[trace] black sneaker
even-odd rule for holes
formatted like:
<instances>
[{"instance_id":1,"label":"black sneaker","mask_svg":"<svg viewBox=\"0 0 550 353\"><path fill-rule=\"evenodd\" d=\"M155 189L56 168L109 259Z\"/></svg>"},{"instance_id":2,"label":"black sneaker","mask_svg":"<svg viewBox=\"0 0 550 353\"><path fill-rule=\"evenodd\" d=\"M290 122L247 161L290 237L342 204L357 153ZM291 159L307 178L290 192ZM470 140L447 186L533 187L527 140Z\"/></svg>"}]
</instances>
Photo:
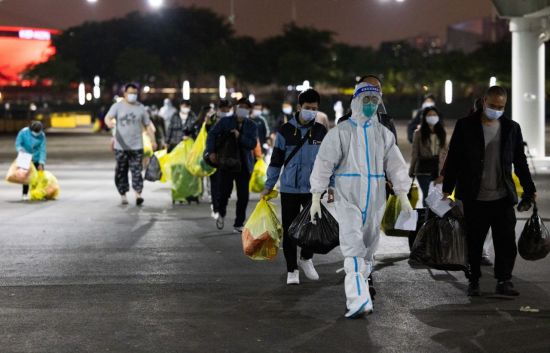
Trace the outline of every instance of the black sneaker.
<instances>
[{"instance_id":1,"label":"black sneaker","mask_svg":"<svg viewBox=\"0 0 550 353\"><path fill-rule=\"evenodd\" d=\"M374 285L372 274L368 277L369 292L372 300L373 302L375 299L376 293L377 293L375 288Z\"/></svg>"},{"instance_id":2,"label":"black sneaker","mask_svg":"<svg viewBox=\"0 0 550 353\"><path fill-rule=\"evenodd\" d=\"M224 217L218 216L218 218L216 220L216 226L218 230L222 230L224 227Z\"/></svg>"},{"instance_id":3,"label":"black sneaker","mask_svg":"<svg viewBox=\"0 0 550 353\"><path fill-rule=\"evenodd\" d=\"M141 206L144 202L144 199L142 197L138 197L137 199L136 197L136 204L137 206Z\"/></svg>"},{"instance_id":4,"label":"black sneaker","mask_svg":"<svg viewBox=\"0 0 550 353\"><path fill-rule=\"evenodd\" d=\"M479 282L475 281L477 282L469 282L468 289L468 296L472 297L476 297L480 296L480 291Z\"/></svg>"},{"instance_id":5,"label":"black sneaker","mask_svg":"<svg viewBox=\"0 0 550 353\"><path fill-rule=\"evenodd\" d=\"M515 290L512 282L508 280L509 281L501 281L497 282L496 289L496 294L508 296L519 296L519 292Z\"/></svg>"}]
</instances>

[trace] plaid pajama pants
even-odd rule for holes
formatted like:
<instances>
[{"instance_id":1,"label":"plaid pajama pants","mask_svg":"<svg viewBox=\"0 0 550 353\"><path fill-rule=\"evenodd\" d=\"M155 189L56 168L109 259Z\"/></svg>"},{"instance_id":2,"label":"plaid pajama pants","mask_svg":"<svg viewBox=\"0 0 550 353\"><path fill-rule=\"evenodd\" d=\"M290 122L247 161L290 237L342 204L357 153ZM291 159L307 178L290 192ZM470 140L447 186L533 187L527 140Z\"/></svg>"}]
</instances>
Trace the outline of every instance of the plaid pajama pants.
<instances>
[{"instance_id":1,"label":"plaid pajama pants","mask_svg":"<svg viewBox=\"0 0 550 353\"><path fill-rule=\"evenodd\" d=\"M143 177L142 173L143 167L142 163L144 150L115 150L116 165L115 172L115 184L120 195L126 194L129 190L128 172L130 171L132 176L132 187L137 193L141 193L143 189Z\"/></svg>"}]
</instances>

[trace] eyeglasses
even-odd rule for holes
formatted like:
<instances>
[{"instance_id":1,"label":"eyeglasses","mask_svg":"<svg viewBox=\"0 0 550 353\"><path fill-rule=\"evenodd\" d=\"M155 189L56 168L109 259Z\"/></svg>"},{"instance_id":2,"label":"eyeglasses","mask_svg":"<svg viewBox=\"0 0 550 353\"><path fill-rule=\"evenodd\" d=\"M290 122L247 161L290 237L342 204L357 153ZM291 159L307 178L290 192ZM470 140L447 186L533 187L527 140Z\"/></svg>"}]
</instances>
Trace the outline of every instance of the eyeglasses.
<instances>
[{"instance_id":1,"label":"eyeglasses","mask_svg":"<svg viewBox=\"0 0 550 353\"><path fill-rule=\"evenodd\" d=\"M366 104L367 103L379 104L381 100L378 96L370 96L366 95L368 96L364 96L362 101Z\"/></svg>"}]
</instances>

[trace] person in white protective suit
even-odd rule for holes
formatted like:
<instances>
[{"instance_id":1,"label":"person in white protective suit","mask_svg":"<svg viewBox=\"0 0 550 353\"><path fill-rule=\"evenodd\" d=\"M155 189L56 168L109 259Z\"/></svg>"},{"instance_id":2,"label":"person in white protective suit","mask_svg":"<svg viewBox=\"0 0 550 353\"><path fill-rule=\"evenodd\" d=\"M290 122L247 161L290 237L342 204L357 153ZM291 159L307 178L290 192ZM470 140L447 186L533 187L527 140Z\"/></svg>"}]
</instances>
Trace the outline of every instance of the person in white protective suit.
<instances>
[{"instance_id":1,"label":"person in white protective suit","mask_svg":"<svg viewBox=\"0 0 550 353\"><path fill-rule=\"evenodd\" d=\"M174 107L170 99L166 98L167 99L164 99L163 105L159 111L159 116L163 117L165 127L165 131L168 132L170 126L170 122L173 116L178 113L177 109Z\"/></svg>"},{"instance_id":2,"label":"person in white protective suit","mask_svg":"<svg viewBox=\"0 0 550 353\"><path fill-rule=\"evenodd\" d=\"M352 115L350 119L331 130L323 141L316 159L310 179L312 196L311 218L315 223L315 216L321 217L320 199L323 192L328 188L331 177L335 176L335 199L336 217L339 223L339 236L341 250L344 256L346 302L347 310L346 317L351 318L357 317L364 313L372 312L373 306L369 291L367 279L370 274L379 239L381 221L385 210L386 194L386 175L393 185L394 191L400 200L403 212L413 212L407 196L411 183L406 163L396 144L394 135L374 118L382 98L379 87L362 82L357 84L351 105Z\"/></svg>"}]
</instances>

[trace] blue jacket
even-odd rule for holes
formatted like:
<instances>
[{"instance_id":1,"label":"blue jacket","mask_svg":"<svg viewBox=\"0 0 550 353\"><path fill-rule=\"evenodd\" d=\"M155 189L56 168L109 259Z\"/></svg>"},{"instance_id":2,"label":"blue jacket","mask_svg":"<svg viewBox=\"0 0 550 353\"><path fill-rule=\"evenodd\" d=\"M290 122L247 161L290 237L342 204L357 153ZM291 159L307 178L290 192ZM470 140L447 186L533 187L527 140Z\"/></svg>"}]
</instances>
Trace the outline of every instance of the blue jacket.
<instances>
[{"instance_id":1,"label":"blue jacket","mask_svg":"<svg viewBox=\"0 0 550 353\"><path fill-rule=\"evenodd\" d=\"M33 162L45 165L46 161L46 137L44 132L41 132L38 136L34 137L31 131L28 127L21 129L18 134L16 140L15 147L18 152L22 151L33 155L32 160Z\"/></svg>"},{"instance_id":2,"label":"blue jacket","mask_svg":"<svg viewBox=\"0 0 550 353\"><path fill-rule=\"evenodd\" d=\"M322 141L327 133L327 129L321 124L314 122L307 125L300 125L295 117L287 123L283 125L277 134L275 145L270 164L267 173L266 189L274 189L283 168L280 185L280 191L283 193L301 194L310 193L310 176ZM304 137L307 132L309 137L302 147L283 169L284 163L288 157Z\"/></svg>"},{"instance_id":3,"label":"blue jacket","mask_svg":"<svg viewBox=\"0 0 550 353\"><path fill-rule=\"evenodd\" d=\"M244 158L243 163L250 174L253 171L255 162L253 151L258 142L257 126L251 119L244 119L242 127L240 130L239 143L241 150L241 158ZM209 130L206 145L206 153L215 153L216 141L231 130L238 129L237 117L233 115L234 116L225 117L220 120Z\"/></svg>"}]
</instances>

